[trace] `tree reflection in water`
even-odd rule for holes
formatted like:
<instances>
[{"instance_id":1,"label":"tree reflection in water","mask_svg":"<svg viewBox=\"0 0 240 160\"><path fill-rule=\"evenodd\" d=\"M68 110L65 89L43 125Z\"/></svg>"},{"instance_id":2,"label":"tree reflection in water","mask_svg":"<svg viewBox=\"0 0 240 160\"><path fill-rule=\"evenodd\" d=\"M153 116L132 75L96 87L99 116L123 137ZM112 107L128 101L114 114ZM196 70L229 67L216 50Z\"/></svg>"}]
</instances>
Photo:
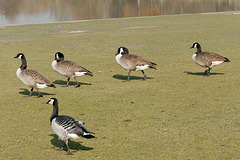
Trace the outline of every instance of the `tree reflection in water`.
<instances>
[{"instance_id":1,"label":"tree reflection in water","mask_svg":"<svg viewBox=\"0 0 240 160\"><path fill-rule=\"evenodd\" d=\"M238 10L240 7L240 0L66 0L35 0L31 1L27 0L0 0L0 24L11 24L34 23L39 23L61 21L83 20L94 19L119 18L127 17L150 16L163 15L176 14L199 13L211 12L228 11Z\"/></svg>"}]
</instances>

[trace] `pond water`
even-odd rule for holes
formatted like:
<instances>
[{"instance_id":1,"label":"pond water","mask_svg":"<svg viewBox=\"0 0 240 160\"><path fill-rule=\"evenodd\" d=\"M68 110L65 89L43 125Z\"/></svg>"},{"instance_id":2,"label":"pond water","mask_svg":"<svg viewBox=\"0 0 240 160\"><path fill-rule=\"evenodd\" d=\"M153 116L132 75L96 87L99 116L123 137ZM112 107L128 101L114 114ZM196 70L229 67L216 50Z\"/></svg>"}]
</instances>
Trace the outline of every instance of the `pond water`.
<instances>
[{"instance_id":1,"label":"pond water","mask_svg":"<svg viewBox=\"0 0 240 160\"><path fill-rule=\"evenodd\" d=\"M200 13L213 12L236 11L240 9L240 0L0 0L0 25L17 24L42 23L52 22L96 19L119 18L131 17L148 16L155 16L164 15L179 14Z\"/></svg>"}]
</instances>

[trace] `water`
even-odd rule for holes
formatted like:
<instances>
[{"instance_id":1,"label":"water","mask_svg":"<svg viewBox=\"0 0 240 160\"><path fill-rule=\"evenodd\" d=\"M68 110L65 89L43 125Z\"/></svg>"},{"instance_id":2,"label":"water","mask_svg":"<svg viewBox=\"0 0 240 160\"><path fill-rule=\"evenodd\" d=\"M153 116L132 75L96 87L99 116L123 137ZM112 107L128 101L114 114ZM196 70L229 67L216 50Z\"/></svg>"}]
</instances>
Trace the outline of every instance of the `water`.
<instances>
[{"instance_id":1,"label":"water","mask_svg":"<svg viewBox=\"0 0 240 160\"><path fill-rule=\"evenodd\" d=\"M0 25L17 24L43 23L50 22L68 21L83 20L96 19L119 18L128 17L151 16L178 14L201 13L212 12L235 11L240 10L240 0L0 0Z\"/></svg>"}]
</instances>

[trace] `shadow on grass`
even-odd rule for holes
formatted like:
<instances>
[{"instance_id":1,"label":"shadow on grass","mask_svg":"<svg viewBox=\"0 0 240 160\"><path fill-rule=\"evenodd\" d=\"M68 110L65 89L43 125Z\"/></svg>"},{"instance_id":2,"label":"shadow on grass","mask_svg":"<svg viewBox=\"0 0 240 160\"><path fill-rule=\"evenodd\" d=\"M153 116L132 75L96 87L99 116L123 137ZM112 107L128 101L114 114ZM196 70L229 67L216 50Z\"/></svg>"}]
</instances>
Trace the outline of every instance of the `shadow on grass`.
<instances>
[{"instance_id":1,"label":"shadow on grass","mask_svg":"<svg viewBox=\"0 0 240 160\"><path fill-rule=\"evenodd\" d=\"M77 151L81 150L85 150L85 151L89 150L93 150L94 149L90 147L86 147L80 144L81 143L83 142L79 142L71 141L69 139L69 148L72 150L77 150ZM63 146L64 144L64 143L61 139L60 140L56 134L52 134L48 135L53 137L51 140L52 145L54 145L54 146L59 148ZM66 148L65 146L64 150L66 151L67 146Z\"/></svg>"},{"instance_id":2,"label":"shadow on grass","mask_svg":"<svg viewBox=\"0 0 240 160\"><path fill-rule=\"evenodd\" d=\"M30 93L30 91L28 89L24 88L20 88L20 90L23 90L19 92L20 94L28 96ZM37 91L36 90L35 88L32 93L32 96L38 96L39 95ZM56 95L54 94L43 92L41 92L40 88L39 91L42 95Z\"/></svg>"},{"instance_id":3,"label":"shadow on grass","mask_svg":"<svg viewBox=\"0 0 240 160\"><path fill-rule=\"evenodd\" d=\"M59 80L57 80L53 82L52 83L64 86L66 86L67 82L68 81ZM73 81L69 81L69 86L75 86L76 84L77 83ZM79 82L80 85L93 85L90 83L85 83Z\"/></svg>"},{"instance_id":4,"label":"shadow on grass","mask_svg":"<svg viewBox=\"0 0 240 160\"><path fill-rule=\"evenodd\" d=\"M121 80L127 80L128 76L120 75L113 75L113 78ZM138 76L130 76L130 80L142 80L143 79L143 75L142 77ZM148 77L145 79L154 79L152 77Z\"/></svg>"},{"instance_id":5,"label":"shadow on grass","mask_svg":"<svg viewBox=\"0 0 240 160\"><path fill-rule=\"evenodd\" d=\"M192 75L205 76L207 76L203 73L205 72L194 72L184 71L186 72L182 72L190 75ZM226 73L210 73L210 75L223 75Z\"/></svg>"}]
</instances>

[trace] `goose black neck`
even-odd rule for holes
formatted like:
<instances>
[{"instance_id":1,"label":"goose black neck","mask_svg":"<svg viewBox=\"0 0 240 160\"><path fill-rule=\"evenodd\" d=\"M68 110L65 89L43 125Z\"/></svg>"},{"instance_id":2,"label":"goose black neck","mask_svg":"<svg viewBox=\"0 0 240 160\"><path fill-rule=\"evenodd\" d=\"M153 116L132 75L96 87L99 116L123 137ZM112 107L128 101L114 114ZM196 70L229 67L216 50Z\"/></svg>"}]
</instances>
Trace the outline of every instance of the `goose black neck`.
<instances>
[{"instance_id":1,"label":"goose black neck","mask_svg":"<svg viewBox=\"0 0 240 160\"><path fill-rule=\"evenodd\" d=\"M52 114L50 118L50 122L52 122L53 119L58 116L58 101L55 100L53 103L53 110Z\"/></svg>"},{"instance_id":2,"label":"goose black neck","mask_svg":"<svg viewBox=\"0 0 240 160\"><path fill-rule=\"evenodd\" d=\"M60 61L63 61L64 60L64 56L62 56L61 58L60 56Z\"/></svg>"},{"instance_id":3,"label":"goose black neck","mask_svg":"<svg viewBox=\"0 0 240 160\"><path fill-rule=\"evenodd\" d=\"M198 43L197 48L197 52L195 53L201 53L202 52L201 47Z\"/></svg>"},{"instance_id":4,"label":"goose black neck","mask_svg":"<svg viewBox=\"0 0 240 160\"><path fill-rule=\"evenodd\" d=\"M27 68L27 64L26 59L24 55L23 54L21 58L22 64L20 67L22 71L23 70Z\"/></svg>"}]
</instances>

